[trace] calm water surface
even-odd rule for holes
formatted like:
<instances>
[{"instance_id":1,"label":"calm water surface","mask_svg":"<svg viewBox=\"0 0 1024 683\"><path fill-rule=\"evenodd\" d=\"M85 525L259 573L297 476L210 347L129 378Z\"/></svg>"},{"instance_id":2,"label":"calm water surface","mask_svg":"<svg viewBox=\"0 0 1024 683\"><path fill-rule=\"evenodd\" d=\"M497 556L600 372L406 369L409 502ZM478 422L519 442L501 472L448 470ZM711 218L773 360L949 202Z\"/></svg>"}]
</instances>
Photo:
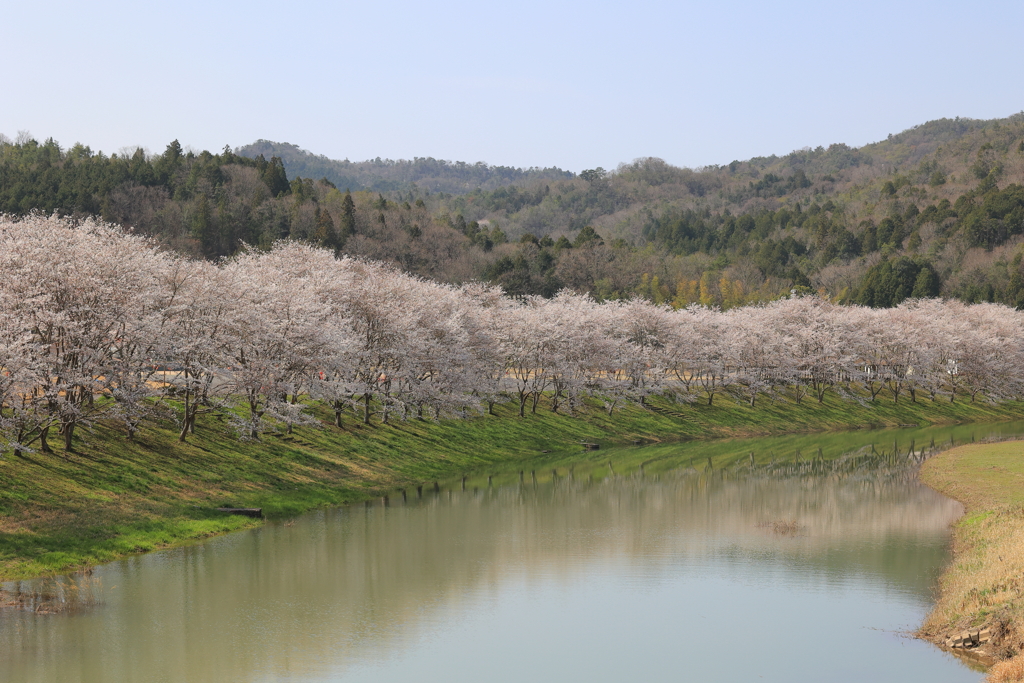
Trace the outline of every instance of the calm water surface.
<instances>
[{"instance_id":1,"label":"calm water surface","mask_svg":"<svg viewBox=\"0 0 1024 683\"><path fill-rule=\"evenodd\" d=\"M63 606L83 606L48 616L19 610L0 611L0 682L138 682L502 681L978 681L983 677L940 650L905 636L929 610L935 579L948 558L949 524L962 512L959 505L916 483L911 468L921 451L947 443L1024 432L1021 423L995 426L851 433L624 449L579 455L547 456L513 472L491 473L392 494L387 501L322 512L185 548L120 561L97 569L91 576L6 585L6 590L42 590Z\"/></svg>"}]
</instances>

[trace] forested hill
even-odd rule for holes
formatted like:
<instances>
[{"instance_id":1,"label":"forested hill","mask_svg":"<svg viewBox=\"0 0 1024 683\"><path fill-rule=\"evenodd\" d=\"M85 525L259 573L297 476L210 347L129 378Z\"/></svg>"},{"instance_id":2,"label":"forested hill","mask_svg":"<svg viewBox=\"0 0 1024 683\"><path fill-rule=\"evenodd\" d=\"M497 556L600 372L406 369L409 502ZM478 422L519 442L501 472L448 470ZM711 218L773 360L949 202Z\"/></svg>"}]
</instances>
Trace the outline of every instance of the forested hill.
<instances>
[{"instance_id":1,"label":"forested hill","mask_svg":"<svg viewBox=\"0 0 1024 683\"><path fill-rule=\"evenodd\" d=\"M525 169L503 166L492 166L482 162L470 163L459 161L438 160L430 157L407 160L376 159L357 162L333 160L312 153L292 144L260 140L233 150L237 154L254 159L261 155L268 159L275 157L281 158L289 177L324 178L340 188L381 192L412 191L416 190L460 194L479 189L489 190L532 182L574 178L575 174L556 168L533 168Z\"/></svg>"},{"instance_id":2,"label":"forested hill","mask_svg":"<svg viewBox=\"0 0 1024 683\"><path fill-rule=\"evenodd\" d=\"M574 175L556 169L524 170L425 160L390 162L334 162L302 152L304 171L296 172L281 155L297 147L276 144L263 155L252 148L197 153L185 151L176 141L156 156L138 150L106 156L80 144L64 150L54 141L0 139L0 212L20 214L35 210L73 215L95 214L153 236L177 250L214 259L235 253L243 242L265 249L281 238L311 241L348 254L392 262L409 272L450 283L481 279L500 284L508 293L551 295L565 287L606 299L640 296L678 306L699 303L728 307L777 298L796 288L874 306L891 306L908 297L937 295L1024 305L1024 113L998 120L944 119L930 122L860 148L839 144L698 169L678 168L654 158L640 159L611 171L589 169ZM355 182L335 183L324 169L351 168ZM366 191L375 178L398 189ZM454 183L452 190L430 189L433 181Z\"/></svg>"}]
</instances>

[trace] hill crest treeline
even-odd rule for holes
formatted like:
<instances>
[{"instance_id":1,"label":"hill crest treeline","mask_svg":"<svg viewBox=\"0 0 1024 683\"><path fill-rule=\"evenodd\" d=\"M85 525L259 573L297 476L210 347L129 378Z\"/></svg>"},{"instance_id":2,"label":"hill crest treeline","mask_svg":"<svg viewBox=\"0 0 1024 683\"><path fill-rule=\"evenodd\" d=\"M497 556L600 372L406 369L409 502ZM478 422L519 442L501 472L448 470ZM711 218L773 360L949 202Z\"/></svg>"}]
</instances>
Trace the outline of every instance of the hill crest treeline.
<instances>
[{"instance_id":1,"label":"hill crest treeline","mask_svg":"<svg viewBox=\"0 0 1024 683\"><path fill-rule=\"evenodd\" d=\"M79 144L64 150L55 141L0 140L0 212L22 215L34 210L74 216L95 215L146 234L183 253L215 259L235 253L243 243L264 249L283 238L311 242L345 254L390 262L409 272L452 284L481 279L501 286L508 294L552 296L565 287L605 300L637 296L682 307L694 302L727 307L779 298L792 290L820 292L839 301L889 307L910 296L940 296L1024 306L1024 114L998 120L941 119L857 149L841 144L699 169L677 168L655 158L639 159L610 172L592 168L576 175L557 169L514 169L436 160L335 162L284 143L259 142L217 154L186 152L175 141L159 156L137 150L105 157Z\"/></svg>"}]
</instances>

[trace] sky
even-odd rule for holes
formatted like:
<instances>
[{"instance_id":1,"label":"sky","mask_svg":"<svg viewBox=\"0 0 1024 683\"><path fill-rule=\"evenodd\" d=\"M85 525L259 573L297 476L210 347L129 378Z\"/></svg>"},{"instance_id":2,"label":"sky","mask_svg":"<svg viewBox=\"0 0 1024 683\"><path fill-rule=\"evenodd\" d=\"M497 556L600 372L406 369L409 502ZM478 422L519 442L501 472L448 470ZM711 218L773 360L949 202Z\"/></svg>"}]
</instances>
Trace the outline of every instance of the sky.
<instances>
[{"instance_id":1,"label":"sky","mask_svg":"<svg viewBox=\"0 0 1024 683\"><path fill-rule=\"evenodd\" d=\"M88 3L41 0L0 5L0 54L6 67L0 97L0 133L12 138L24 130L40 141L52 137L65 148L79 142L107 153L138 146L159 154L172 139L196 150L239 146L261 139L291 143L334 159L427 157L523 167L554 166L577 172L653 155L679 166L699 167L842 142L858 147L921 123L942 117L998 118L1024 110L1022 78L1024 3L981 1L744 2L524 0L515 3L425 2L224 1L149 3L96 0Z\"/></svg>"}]
</instances>

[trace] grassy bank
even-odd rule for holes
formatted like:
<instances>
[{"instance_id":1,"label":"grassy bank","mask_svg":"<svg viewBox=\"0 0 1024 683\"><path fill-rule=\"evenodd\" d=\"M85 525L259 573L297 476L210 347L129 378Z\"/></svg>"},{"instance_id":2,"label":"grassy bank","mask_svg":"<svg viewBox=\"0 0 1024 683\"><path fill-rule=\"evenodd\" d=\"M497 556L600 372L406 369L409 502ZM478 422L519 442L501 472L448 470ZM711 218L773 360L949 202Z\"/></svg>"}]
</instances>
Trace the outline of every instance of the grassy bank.
<instances>
[{"instance_id":1,"label":"grassy bank","mask_svg":"<svg viewBox=\"0 0 1024 683\"><path fill-rule=\"evenodd\" d=\"M438 422L415 420L365 426L348 414L343 429L328 424L333 416L323 413L323 428L298 427L293 434L267 435L262 442L240 442L217 419L209 419L185 445L177 442L173 424L149 425L129 442L121 432L102 426L81 435L74 452L0 457L0 579L13 579L65 571L131 554L184 543L260 523L215 512L216 507L262 507L270 518L292 515L314 508L360 501L394 488L451 477L552 452L552 457L578 448L579 441L596 441L603 444L776 434L897 425L1001 420L1024 416L1024 406L936 402L862 403L829 396L823 405L807 399L798 404L788 400L762 401L755 409L720 396L713 406L676 404L657 398L650 408L628 406L610 416L596 403L574 417L551 413L544 404L536 414L519 419L510 405L496 407L496 415Z\"/></svg>"},{"instance_id":2,"label":"grassy bank","mask_svg":"<svg viewBox=\"0 0 1024 683\"><path fill-rule=\"evenodd\" d=\"M992 668L989 681L1024 681L1024 441L991 444L972 444L949 450L927 461L921 469L921 481L965 504L966 513L954 529L954 560L940 581L940 597L934 610L921 629L922 635L936 642L943 642L947 636L977 627L992 627L995 636L991 645L986 648L993 657L1001 662Z\"/></svg>"}]
</instances>

